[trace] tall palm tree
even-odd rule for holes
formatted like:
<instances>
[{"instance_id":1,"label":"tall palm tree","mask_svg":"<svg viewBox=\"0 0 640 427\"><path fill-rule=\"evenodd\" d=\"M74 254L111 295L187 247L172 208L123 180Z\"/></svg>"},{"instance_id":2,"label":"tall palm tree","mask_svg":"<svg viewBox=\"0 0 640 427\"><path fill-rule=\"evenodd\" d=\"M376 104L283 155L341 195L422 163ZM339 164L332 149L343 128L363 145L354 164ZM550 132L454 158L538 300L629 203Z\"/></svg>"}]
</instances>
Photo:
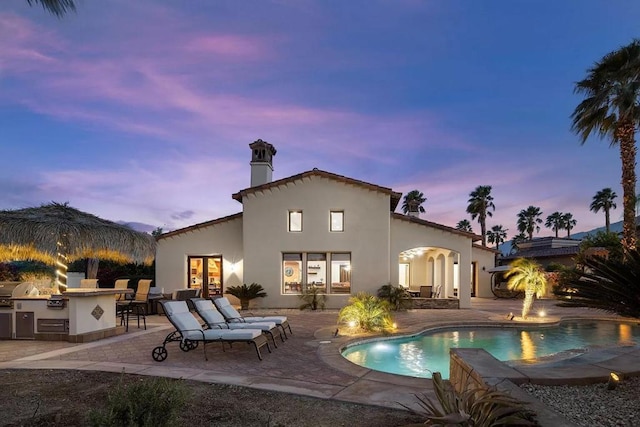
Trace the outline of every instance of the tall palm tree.
<instances>
[{"instance_id":1,"label":"tall palm tree","mask_svg":"<svg viewBox=\"0 0 640 427\"><path fill-rule=\"evenodd\" d=\"M473 232L471 224L467 219L464 219L459 221L456 225L456 229L467 232L471 233Z\"/></svg>"},{"instance_id":2,"label":"tall palm tree","mask_svg":"<svg viewBox=\"0 0 640 427\"><path fill-rule=\"evenodd\" d=\"M492 244L496 244L496 250L499 250L499 245L505 242L506 237L506 233L508 230L503 229L503 225L495 225L487 232L488 242Z\"/></svg>"},{"instance_id":3,"label":"tall palm tree","mask_svg":"<svg viewBox=\"0 0 640 427\"><path fill-rule=\"evenodd\" d=\"M560 229L564 228L563 213L557 211L546 217L545 227L553 229L555 233L555 237L558 238L558 233Z\"/></svg>"},{"instance_id":4,"label":"tall palm tree","mask_svg":"<svg viewBox=\"0 0 640 427\"><path fill-rule=\"evenodd\" d=\"M586 96L572 114L572 130L580 136L583 145L591 134L595 134L600 138L608 137L611 146L619 145L622 168L623 210L623 247L627 250L633 250L636 246L635 211L634 207L636 179L635 169L636 161L635 128L640 124L640 39L634 39L631 43L607 54L589 70L586 78L576 83L575 92Z\"/></svg>"},{"instance_id":5,"label":"tall palm tree","mask_svg":"<svg viewBox=\"0 0 640 427\"><path fill-rule=\"evenodd\" d=\"M526 209L521 210L518 214L517 227L519 231L528 235L528 240L532 240L534 231L539 232L540 228L538 224L540 224L544 221L539 217L543 214L542 213L539 207L530 206Z\"/></svg>"},{"instance_id":6,"label":"tall palm tree","mask_svg":"<svg viewBox=\"0 0 640 427\"><path fill-rule=\"evenodd\" d=\"M35 4L40 4L47 11L59 18L68 12L77 10L76 8L74 0L26 0L29 5L32 6Z\"/></svg>"},{"instance_id":7,"label":"tall palm tree","mask_svg":"<svg viewBox=\"0 0 640 427\"><path fill-rule=\"evenodd\" d=\"M416 217L418 213L423 213L426 211L422 205L427 199L421 191L417 190L412 190L406 194L403 200L402 210L404 214L415 214Z\"/></svg>"},{"instance_id":8,"label":"tall palm tree","mask_svg":"<svg viewBox=\"0 0 640 427\"><path fill-rule=\"evenodd\" d=\"M466 210L471 216L472 220L478 218L478 221L481 227L482 245L486 247L486 220L487 216L492 216L490 209L496 210L493 202L493 198L490 193L491 193L492 186L479 186L469 194L468 206Z\"/></svg>"},{"instance_id":9,"label":"tall palm tree","mask_svg":"<svg viewBox=\"0 0 640 427\"><path fill-rule=\"evenodd\" d=\"M540 298L545 295L547 288L547 282L545 274L540 265L531 259L523 258L518 258L510 264L510 269L505 276L508 280L508 286L510 290L525 291L525 296L522 311L522 319L526 319L531 309L535 297Z\"/></svg>"},{"instance_id":10,"label":"tall palm tree","mask_svg":"<svg viewBox=\"0 0 640 427\"><path fill-rule=\"evenodd\" d=\"M610 231L610 210L617 208L617 206L614 201L617 195L611 188L604 188L596 193L593 198L590 206L590 210L597 214L601 210L603 210L605 214L605 222L606 232L609 233Z\"/></svg>"},{"instance_id":11,"label":"tall palm tree","mask_svg":"<svg viewBox=\"0 0 640 427\"><path fill-rule=\"evenodd\" d=\"M525 233L523 232L519 232L519 234L515 235L512 239L512 244L511 253L517 252L520 248L520 244L526 241L527 241L527 237Z\"/></svg>"},{"instance_id":12,"label":"tall palm tree","mask_svg":"<svg viewBox=\"0 0 640 427\"><path fill-rule=\"evenodd\" d=\"M570 213L566 213L562 215L562 228L566 229L567 231L567 238L571 238L571 230L576 226L577 222L577 220L573 218L572 214Z\"/></svg>"}]
</instances>

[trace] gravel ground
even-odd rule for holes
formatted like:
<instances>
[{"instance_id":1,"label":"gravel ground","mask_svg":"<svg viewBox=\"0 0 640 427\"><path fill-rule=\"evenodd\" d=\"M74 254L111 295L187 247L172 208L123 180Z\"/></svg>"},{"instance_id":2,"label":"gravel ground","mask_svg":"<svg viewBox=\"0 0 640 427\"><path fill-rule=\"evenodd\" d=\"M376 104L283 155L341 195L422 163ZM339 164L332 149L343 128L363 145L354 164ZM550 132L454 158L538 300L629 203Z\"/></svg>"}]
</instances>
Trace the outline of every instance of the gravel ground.
<instances>
[{"instance_id":1,"label":"gravel ground","mask_svg":"<svg viewBox=\"0 0 640 427\"><path fill-rule=\"evenodd\" d=\"M579 426L640 426L640 377L633 377L622 380L614 390L607 390L607 385L602 383L585 386L546 386L527 384L522 386L523 389L537 398L556 412L563 415L569 420Z\"/></svg>"}]
</instances>

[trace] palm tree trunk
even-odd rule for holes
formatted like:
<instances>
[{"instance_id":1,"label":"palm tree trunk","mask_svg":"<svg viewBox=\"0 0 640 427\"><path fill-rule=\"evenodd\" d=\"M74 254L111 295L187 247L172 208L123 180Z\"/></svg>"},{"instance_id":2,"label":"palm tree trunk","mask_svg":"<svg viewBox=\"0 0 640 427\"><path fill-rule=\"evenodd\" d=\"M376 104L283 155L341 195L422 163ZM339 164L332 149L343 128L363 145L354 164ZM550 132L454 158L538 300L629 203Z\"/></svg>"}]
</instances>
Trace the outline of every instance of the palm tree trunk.
<instances>
[{"instance_id":1,"label":"palm tree trunk","mask_svg":"<svg viewBox=\"0 0 640 427\"><path fill-rule=\"evenodd\" d=\"M91 259L87 259L87 263L86 274L87 279L96 279L97 277L98 270L99 264L99 259L93 258L89 258Z\"/></svg>"},{"instance_id":2,"label":"palm tree trunk","mask_svg":"<svg viewBox=\"0 0 640 427\"><path fill-rule=\"evenodd\" d=\"M610 231L610 214L609 209L605 209L605 220L606 232L609 233Z\"/></svg>"},{"instance_id":3,"label":"palm tree trunk","mask_svg":"<svg viewBox=\"0 0 640 427\"><path fill-rule=\"evenodd\" d=\"M634 138L634 124L628 120L621 123L615 131L615 137L620 146L620 154L622 165L623 212L623 233L622 244L626 252L636 249L635 201L636 199L635 191L636 181L635 169L636 163L636 148Z\"/></svg>"},{"instance_id":4,"label":"palm tree trunk","mask_svg":"<svg viewBox=\"0 0 640 427\"><path fill-rule=\"evenodd\" d=\"M481 231L482 237L482 246L485 247L487 246L486 241L486 219L481 217L480 220Z\"/></svg>"},{"instance_id":5,"label":"palm tree trunk","mask_svg":"<svg viewBox=\"0 0 640 427\"><path fill-rule=\"evenodd\" d=\"M526 319L526 318L531 310L534 300L534 298L535 292L534 292L530 290L525 290L525 297L523 302L522 315L522 319Z\"/></svg>"}]
</instances>

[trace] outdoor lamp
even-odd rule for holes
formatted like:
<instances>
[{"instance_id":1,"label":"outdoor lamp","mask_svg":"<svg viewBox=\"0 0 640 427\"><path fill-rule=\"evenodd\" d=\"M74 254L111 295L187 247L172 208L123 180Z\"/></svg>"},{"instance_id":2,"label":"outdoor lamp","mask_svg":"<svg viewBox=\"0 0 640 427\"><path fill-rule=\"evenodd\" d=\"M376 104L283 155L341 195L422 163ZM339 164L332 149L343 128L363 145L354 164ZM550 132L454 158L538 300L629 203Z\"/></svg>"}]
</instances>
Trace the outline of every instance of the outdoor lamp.
<instances>
[{"instance_id":1,"label":"outdoor lamp","mask_svg":"<svg viewBox=\"0 0 640 427\"><path fill-rule=\"evenodd\" d=\"M614 390L617 386L620 380L620 378L616 373L612 372L611 372L609 376L607 387L608 390Z\"/></svg>"}]
</instances>

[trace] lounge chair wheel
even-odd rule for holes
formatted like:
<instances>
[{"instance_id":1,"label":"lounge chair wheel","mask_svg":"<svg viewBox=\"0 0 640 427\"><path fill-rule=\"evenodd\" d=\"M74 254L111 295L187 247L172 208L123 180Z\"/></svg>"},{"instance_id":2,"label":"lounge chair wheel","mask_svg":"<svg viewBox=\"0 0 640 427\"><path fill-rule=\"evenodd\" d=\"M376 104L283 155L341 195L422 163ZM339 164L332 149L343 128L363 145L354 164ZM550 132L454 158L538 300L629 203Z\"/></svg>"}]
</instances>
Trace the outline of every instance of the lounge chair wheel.
<instances>
[{"instance_id":1,"label":"lounge chair wheel","mask_svg":"<svg viewBox=\"0 0 640 427\"><path fill-rule=\"evenodd\" d=\"M181 350L185 352L187 352L193 349L193 348L190 341L188 340L182 340L179 345Z\"/></svg>"},{"instance_id":2,"label":"lounge chair wheel","mask_svg":"<svg viewBox=\"0 0 640 427\"><path fill-rule=\"evenodd\" d=\"M198 348L199 342L197 341L188 341L188 346L189 344L190 350L192 350Z\"/></svg>"},{"instance_id":3,"label":"lounge chair wheel","mask_svg":"<svg viewBox=\"0 0 640 427\"><path fill-rule=\"evenodd\" d=\"M167 358L168 354L167 349L163 346L159 346L155 348L154 348L152 352L152 356L154 360L159 362L163 361Z\"/></svg>"}]
</instances>

